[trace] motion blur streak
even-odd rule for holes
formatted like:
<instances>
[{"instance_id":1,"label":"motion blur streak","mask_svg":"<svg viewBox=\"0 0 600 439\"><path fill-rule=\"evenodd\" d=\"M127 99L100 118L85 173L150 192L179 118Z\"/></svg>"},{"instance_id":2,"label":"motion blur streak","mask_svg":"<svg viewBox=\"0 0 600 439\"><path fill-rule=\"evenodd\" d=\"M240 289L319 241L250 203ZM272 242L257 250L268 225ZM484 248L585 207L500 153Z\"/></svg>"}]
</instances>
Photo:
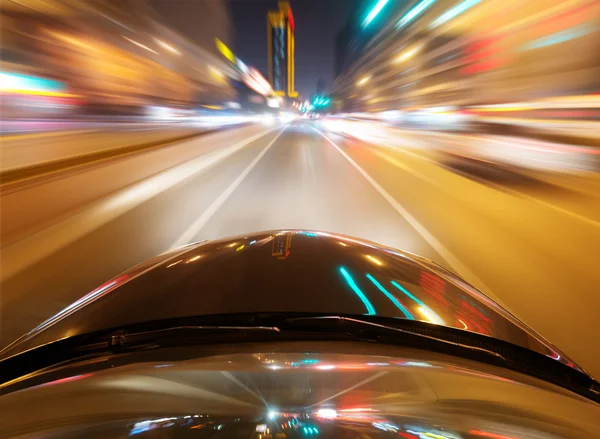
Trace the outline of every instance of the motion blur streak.
<instances>
[{"instance_id":1,"label":"motion blur streak","mask_svg":"<svg viewBox=\"0 0 600 439\"><path fill-rule=\"evenodd\" d=\"M403 313L405 317L411 320L414 320L414 318L403 305L399 302L397 298L390 293L371 275L367 274L366 276L385 296Z\"/></svg>"},{"instance_id":2,"label":"motion blur streak","mask_svg":"<svg viewBox=\"0 0 600 439\"><path fill-rule=\"evenodd\" d=\"M516 439L515 437L489 432L477 430L469 430L468 433L472 435L482 437L494 439Z\"/></svg>"},{"instance_id":3,"label":"motion blur streak","mask_svg":"<svg viewBox=\"0 0 600 439\"><path fill-rule=\"evenodd\" d=\"M364 304L367 310L367 315L376 315L375 309L371 303L367 298L360 288L359 288L354 280L348 271L344 267L340 267L339 270L342 275L352 290Z\"/></svg>"},{"instance_id":4,"label":"motion blur streak","mask_svg":"<svg viewBox=\"0 0 600 439\"><path fill-rule=\"evenodd\" d=\"M524 4L519 0L457 0L440 2L422 0L391 3L369 26L369 35L365 42L340 35L343 50L332 89L335 110L372 120L388 112L396 112L388 123L413 129L449 131L509 132L526 136L552 138L593 148L600 146L600 62L595 54L600 46L600 3L592 0L540 0ZM594 163L593 170L598 170L598 161L588 157ZM353 35L350 26L346 33ZM368 84L360 78L369 78Z\"/></svg>"},{"instance_id":5,"label":"motion blur streak","mask_svg":"<svg viewBox=\"0 0 600 439\"><path fill-rule=\"evenodd\" d=\"M418 309L426 318L426 319L432 323L437 324L445 325L445 322L426 305L424 303L409 292L401 285L395 281L391 281L391 284L398 289L408 297L414 301L419 305Z\"/></svg>"},{"instance_id":6,"label":"motion blur streak","mask_svg":"<svg viewBox=\"0 0 600 439\"><path fill-rule=\"evenodd\" d=\"M196 175L210 168L238 151L247 145L270 133L272 129L266 129L235 144L220 148L182 163L125 188L88 206L84 211L71 216L65 220L26 238L19 241L3 251L2 270L2 279L8 278L64 247L148 200L191 177ZM31 244L36 248L36 252L31 252Z\"/></svg>"},{"instance_id":7,"label":"motion blur streak","mask_svg":"<svg viewBox=\"0 0 600 439\"><path fill-rule=\"evenodd\" d=\"M389 273L396 283L384 282L373 270L390 270L385 259L356 237L418 254L452 270L542 333L596 376L600 376L596 325L600 307L598 257L600 243L600 1L596 0L379 0L259 1L85 0L3 0L0 10L0 96L1 100L0 229L0 346L5 345L61 311L104 295L121 272L176 245L266 230L306 230L304 237L334 236L337 250L357 251L364 269L359 271L340 258L334 272L345 287L344 298L372 315L386 304L405 317L444 325L418 287L404 281L401 273ZM452 323L489 334L486 316L466 302ZM272 237L221 249L239 256L264 246L270 252ZM164 264L171 271L183 268L192 270L207 259L198 255ZM421 278L442 305L447 298L440 280ZM294 244L283 240L281 258L271 261L284 266L294 255ZM278 298L283 311L289 298L283 290ZM502 433L481 428L478 436ZM240 297L240 307L252 307Z\"/></svg>"},{"instance_id":8,"label":"motion blur streak","mask_svg":"<svg viewBox=\"0 0 600 439\"><path fill-rule=\"evenodd\" d=\"M243 181L261 159L268 151L284 131L285 126L267 145L260 153L227 188L203 213L177 240L172 246L172 248L176 248L188 243L199 233L202 228L227 199Z\"/></svg>"},{"instance_id":9,"label":"motion blur streak","mask_svg":"<svg viewBox=\"0 0 600 439\"><path fill-rule=\"evenodd\" d=\"M461 273L481 288L490 293L491 289L485 287L482 281L475 275L454 255L439 241L405 208L387 191L375 180L355 161L345 152L329 138L319 131L314 129L324 138L337 149L344 158L349 161L352 165L400 215L439 253L452 268Z\"/></svg>"}]
</instances>

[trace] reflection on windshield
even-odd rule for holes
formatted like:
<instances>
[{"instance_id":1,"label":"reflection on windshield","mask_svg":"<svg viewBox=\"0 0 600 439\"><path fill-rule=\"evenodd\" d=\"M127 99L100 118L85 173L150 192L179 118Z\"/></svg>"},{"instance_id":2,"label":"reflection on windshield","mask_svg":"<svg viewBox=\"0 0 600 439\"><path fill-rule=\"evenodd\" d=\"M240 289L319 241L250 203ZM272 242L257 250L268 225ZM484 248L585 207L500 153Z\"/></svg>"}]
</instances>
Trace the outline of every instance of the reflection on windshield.
<instances>
[{"instance_id":1,"label":"reflection on windshield","mask_svg":"<svg viewBox=\"0 0 600 439\"><path fill-rule=\"evenodd\" d=\"M564 364L577 368L567 357L478 291L426 260L412 259L409 255L350 238L346 247L339 245L346 237L322 232L287 231L282 233L239 236L231 239L193 245L137 267L125 277L110 281L95 300L75 303L29 334L15 349L26 349L52 340L112 328L121 328L143 322L153 325L172 319L183 319L181 325L205 325L209 316L221 316L215 325L229 326L222 316L245 315L271 315L372 316L422 322L429 325L421 328L435 331L435 326L447 326L496 338L546 355ZM432 291L428 280L423 286L423 278L437 280L436 285L443 285L443 291ZM273 250L280 254L286 242L292 250L287 257L273 257ZM372 256L379 262L375 265L365 254Z\"/></svg>"},{"instance_id":2,"label":"reflection on windshield","mask_svg":"<svg viewBox=\"0 0 600 439\"><path fill-rule=\"evenodd\" d=\"M30 389L27 394L40 396L32 402L46 411L35 410L25 416L24 405L33 403L20 398L21 392L7 393L14 415L7 421L8 431L31 431L30 421L39 432L53 438L54 429L41 422L42 413L52 413L51 405L60 405L62 409L53 422L70 422L73 414L77 414L77 431L96 437L132 436L139 437L172 436L272 438L361 438L367 435L373 438L401 437L422 439L519 438L557 437L563 431L567 437L583 437L593 429L594 407L567 394L550 392L551 388L520 374L471 362L456 363L449 358L414 349L412 356L399 356L397 348L376 348L377 354L351 353L301 352L290 346L290 352L252 351L248 353L220 354L199 358L180 357L188 348L178 348L156 354L156 358L173 360L166 369L146 355L146 361L130 364L94 363L95 371L85 375L85 379L59 380ZM105 398L108 390L127 396L128 406L115 406L113 398ZM353 343L336 346L344 351L357 351ZM521 416L525 407L537 416ZM569 423L565 421L564 412L573 410ZM60 430L61 434L72 427L69 423ZM519 391L519 399L509 393ZM46 396L53 394L51 404Z\"/></svg>"}]
</instances>

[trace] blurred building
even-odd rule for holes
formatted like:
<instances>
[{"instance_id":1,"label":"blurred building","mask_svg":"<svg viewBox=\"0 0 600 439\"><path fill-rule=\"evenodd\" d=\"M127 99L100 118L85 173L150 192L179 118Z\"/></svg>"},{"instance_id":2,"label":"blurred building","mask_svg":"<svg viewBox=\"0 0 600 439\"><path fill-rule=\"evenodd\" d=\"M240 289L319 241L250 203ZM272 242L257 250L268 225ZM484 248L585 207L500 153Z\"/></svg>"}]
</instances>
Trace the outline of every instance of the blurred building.
<instances>
[{"instance_id":1,"label":"blurred building","mask_svg":"<svg viewBox=\"0 0 600 439\"><path fill-rule=\"evenodd\" d=\"M215 36L228 47L233 47L235 31L228 0L207 0L186 1L184 6L179 5L174 0L149 0L149 4L156 15L156 20L171 28L197 46L216 56L221 55L214 44Z\"/></svg>"},{"instance_id":2,"label":"blurred building","mask_svg":"<svg viewBox=\"0 0 600 439\"><path fill-rule=\"evenodd\" d=\"M373 0L354 0L350 14L346 23L338 32L335 39L334 66L334 77L338 77L360 57L362 49L368 42L378 31L378 27L370 22L368 26L362 26L370 11L374 6ZM393 2L383 5L388 9L394 8ZM387 11L382 8L382 13Z\"/></svg>"},{"instance_id":3,"label":"blurred building","mask_svg":"<svg viewBox=\"0 0 600 439\"><path fill-rule=\"evenodd\" d=\"M596 0L539 0L528 2L517 0L458 0L439 2L432 0L415 0L403 2L364 1L338 36L336 47L336 77L332 89L340 111L379 111L450 106L479 106L571 96L589 96L600 93L600 3Z\"/></svg>"},{"instance_id":4,"label":"blurred building","mask_svg":"<svg viewBox=\"0 0 600 439\"><path fill-rule=\"evenodd\" d=\"M290 98L295 98L299 95L295 90L295 41L294 37L295 29L293 13L288 1L279 1L279 9L275 11L269 11L267 15L268 64L268 74L269 80L276 94L280 96L286 96Z\"/></svg>"},{"instance_id":5,"label":"blurred building","mask_svg":"<svg viewBox=\"0 0 600 439\"><path fill-rule=\"evenodd\" d=\"M349 40L351 36L351 30L346 26L337 33L335 41L334 56L334 77L338 77L343 73L344 67L347 57L347 53L349 46Z\"/></svg>"},{"instance_id":6,"label":"blurred building","mask_svg":"<svg viewBox=\"0 0 600 439\"><path fill-rule=\"evenodd\" d=\"M2 22L1 36L4 114L19 116L35 115L45 108L50 112L65 107L74 108L78 113L137 114L144 112L147 107L156 106L190 109L200 105L221 102L236 97L228 78L237 74L214 50L214 37L230 39L231 23L220 26L208 26L215 35L205 34L202 41L192 41L161 21L161 17L146 0L129 1L113 0L94 1L82 0L7 0L2 2L1 16ZM205 15L195 16L198 28L212 20L209 10ZM224 0L214 0L208 3L216 10L223 8ZM185 8L187 1L175 6Z\"/></svg>"}]
</instances>

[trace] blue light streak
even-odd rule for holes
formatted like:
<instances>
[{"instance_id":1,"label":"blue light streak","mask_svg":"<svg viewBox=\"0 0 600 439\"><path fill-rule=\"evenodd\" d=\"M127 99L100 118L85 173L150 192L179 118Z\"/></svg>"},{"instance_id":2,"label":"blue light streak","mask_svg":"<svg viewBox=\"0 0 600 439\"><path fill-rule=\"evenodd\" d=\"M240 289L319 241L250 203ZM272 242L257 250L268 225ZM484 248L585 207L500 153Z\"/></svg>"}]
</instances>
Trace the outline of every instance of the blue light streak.
<instances>
[{"instance_id":1,"label":"blue light streak","mask_svg":"<svg viewBox=\"0 0 600 439\"><path fill-rule=\"evenodd\" d=\"M370 274L366 274L366 276L385 296L405 315L407 319L414 320L414 318L406 308L399 302L397 298L390 293Z\"/></svg>"},{"instance_id":2,"label":"blue light streak","mask_svg":"<svg viewBox=\"0 0 600 439\"><path fill-rule=\"evenodd\" d=\"M376 315L375 309L365 295L356 284L353 279L349 273L344 267L340 267L339 270L342 275L350 287L363 303L367 310L367 315Z\"/></svg>"},{"instance_id":3,"label":"blue light streak","mask_svg":"<svg viewBox=\"0 0 600 439\"><path fill-rule=\"evenodd\" d=\"M378 2L370 12L365 19L362 24L362 27L365 28L369 25L372 20L380 13L383 8L388 2L390 0L379 0Z\"/></svg>"},{"instance_id":4,"label":"blue light streak","mask_svg":"<svg viewBox=\"0 0 600 439\"><path fill-rule=\"evenodd\" d=\"M433 4L437 0L423 0L409 11L400 19L396 25L396 29L400 29L409 23L425 10Z\"/></svg>"},{"instance_id":5,"label":"blue light streak","mask_svg":"<svg viewBox=\"0 0 600 439\"><path fill-rule=\"evenodd\" d=\"M446 22L450 20L474 6L482 0L466 0L461 3L450 9L433 21L429 26L430 29L433 29Z\"/></svg>"},{"instance_id":6,"label":"blue light streak","mask_svg":"<svg viewBox=\"0 0 600 439\"><path fill-rule=\"evenodd\" d=\"M540 38L536 39L522 46L521 51L523 51L541 48L560 43L584 36L596 30L595 27L585 24L580 25Z\"/></svg>"},{"instance_id":7,"label":"blue light streak","mask_svg":"<svg viewBox=\"0 0 600 439\"><path fill-rule=\"evenodd\" d=\"M402 292L430 313L437 320L440 324L445 325L445 322L434 312L426 305L420 300L399 284L393 280L392 279L391 284Z\"/></svg>"},{"instance_id":8,"label":"blue light streak","mask_svg":"<svg viewBox=\"0 0 600 439\"><path fill-rule=\"evenodd\" d=\"M14 73L0 72L0 89L7 90L22 90L44 92L64 92L66 88L64 84L58 81L48 79L40 77L18 74Z\"/></svg>"}]
</instances>

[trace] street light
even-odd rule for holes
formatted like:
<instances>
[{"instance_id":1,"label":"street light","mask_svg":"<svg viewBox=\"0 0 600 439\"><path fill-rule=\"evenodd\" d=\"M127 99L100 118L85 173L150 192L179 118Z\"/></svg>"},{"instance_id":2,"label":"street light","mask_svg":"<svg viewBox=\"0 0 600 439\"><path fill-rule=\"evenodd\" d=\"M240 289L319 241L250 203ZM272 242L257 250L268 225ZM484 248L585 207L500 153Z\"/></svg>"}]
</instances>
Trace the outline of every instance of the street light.
<instances>
[{"instance_id":1,"label":"street light","mask_svg":"<svg viewBox=\"0 0 600 439\"><path fill-rule=\"evenodd\" d=\"M211 75L215 80L220 82L225 80L225 75L222 71L217 68L213 66L209 66L209 71Z\"/></svg>"},{"instance_id":2,"label":"street light","mask_svg":"<svg viewBox=\"0 0 600 439\"><path fill-rule=\"evenodd\" d=\"M461 3L450 9L433 21L429 26L430 29L433 29L459 15L479 3L482 0L466 0Z\"/></svg>"},{"instance_id":3,"label":"street light","mask_svg":"<svg viewBox=\"0 0 600 439\"><path fill-rule=\"evenodd\" d=\"M125 36L123 36L123 38L135 45L153 53L158 55L158 52L157 52L141 43L140 43Z\"/></svg>"},{"instance_id":4,"label":"street light","mask_svg":"<svg viewBox=\"0 0 600 439\"><path fill-rule=\"evenodd\" d=\"M362 86L368 82L371 78L371 75L368 75L359 80L357 83L358 86Z\"/></svg>"},{"instance_id":5,"label":"street light","mask_svg":"<svg viewBox=\"0 0 600 439\"><path fill-rule=\"evenodd\" d=\"M162 47L168 50L173 53L178 54L176 55L181 55L181 53L176 49L172 46L160 40L156 39L154 40Z\"/></svg>"},{"instance_id":6,"label":"street light","mask_svg":"<svg viewBox=\"0 0 600 439\"><path fill-rule=\"evenodd\" d=\"M432 5L436 0L423 0L420 2L410 10L400 19L396 25L396 29L400 29L415 19L419 15Z\"/></svg>"},{"instance_id":7,"label":"street light","mask_svg":"<svg viewBox=\"0 0 600 439\"><path fill-rule=\"evenodd\" d=\"M367 16L363 22L362 25L363 28L366 28L370 23L379 13L388 2L390 0L379 0Z\"/></svg>"},{"instance_id":8,"label":"street light","mask_svg":"<svg viewBox=\"0 0 600 439\"><path fill-rule=\"evenodd\" d=\"M411 58L418 53L421 48L421 46L416 46L411 49L407 50L394 59L394 64L397 64L406 61Z\"/></svg>"}]
</instances>

